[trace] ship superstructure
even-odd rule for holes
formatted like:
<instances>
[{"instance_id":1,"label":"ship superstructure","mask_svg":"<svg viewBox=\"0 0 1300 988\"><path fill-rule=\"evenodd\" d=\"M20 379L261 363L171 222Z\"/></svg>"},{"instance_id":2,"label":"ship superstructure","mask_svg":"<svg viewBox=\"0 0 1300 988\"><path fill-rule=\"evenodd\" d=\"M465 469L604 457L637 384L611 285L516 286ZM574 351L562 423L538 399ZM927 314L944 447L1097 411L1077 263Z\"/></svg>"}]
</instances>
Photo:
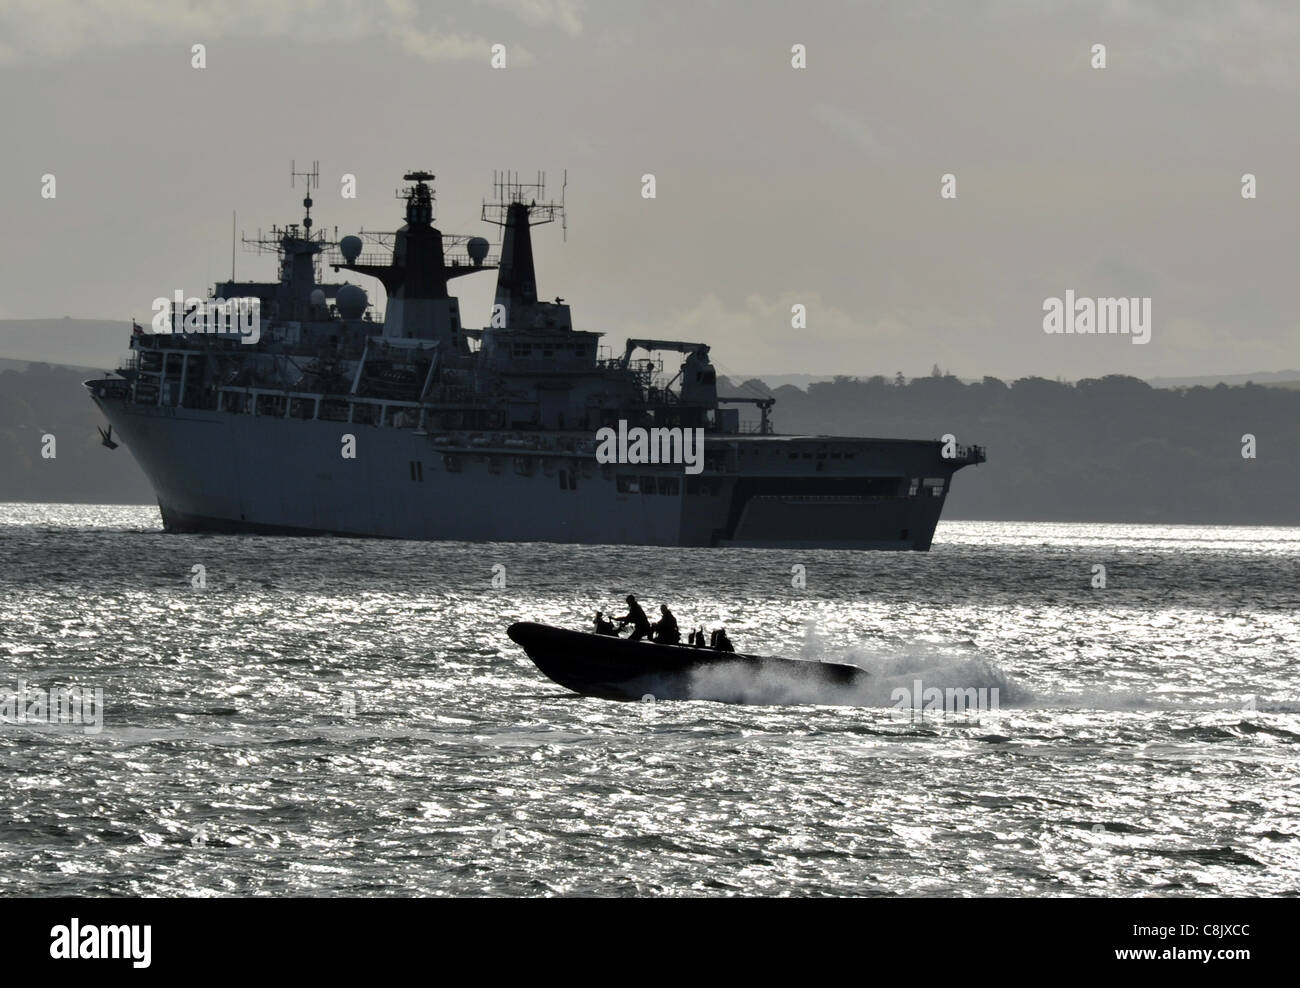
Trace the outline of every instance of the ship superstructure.
<instances>
[{"instance_id":1,"label":"ship superstructure","mask_svg":"<svg viewBox=\"0 0 1300 988\"><path fill-rule=\"evenodd\" d=\"M483 237L445 235L434 224L433 174L415 170L404 177L404 225L393 233L366 232L333 241L313 230L310 172L303 219L249 242L279 257L279 278L272 282L220 282L212 297L257 299L261 313L257 335L133 332L130 358L117 377L86 382L94 399L154 485L165 526L170 531L317 533L419 539L721 546L928 549L955 470L984 460L983 449L940 441L777 435L771 420L772 398L721 398L707 343L631 338L617 354L602 347L602 333L574 329L569 305L539 297L531 228L563 217L563 201L546 200L544 178L526 184L510 173L498 175L481 217L501 230L499 248ZM600 462L598 433L603 429L703 430L703 461L689 473L681 463ZM495 269L496 291L488 325L467 328L448 284L457 277ZM379 282L387 299L381 316L360 284L322 281L322 267ZM742 431L741 402L759 406L757 431ZM677 372L666 376L661 353L680 355Z\"/></svg>"}]
</instances>

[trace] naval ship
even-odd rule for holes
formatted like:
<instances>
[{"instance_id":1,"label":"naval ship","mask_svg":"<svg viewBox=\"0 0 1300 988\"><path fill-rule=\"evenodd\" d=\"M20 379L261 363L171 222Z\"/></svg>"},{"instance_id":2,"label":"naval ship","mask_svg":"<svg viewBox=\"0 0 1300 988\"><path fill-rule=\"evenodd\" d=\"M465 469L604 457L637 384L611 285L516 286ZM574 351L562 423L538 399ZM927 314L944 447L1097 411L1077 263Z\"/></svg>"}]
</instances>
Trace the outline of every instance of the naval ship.
<instances>
[{"instance_id":1,"label":"naval ship","mask_svg":"<svg viewBox=\"0 0 1300 988\"><path fill-rule=\"evenodd\" d=\"M569 304L539 298L531 228L564 217L563 199L545 201L545 176L525 184L513 172L494 176L494 200L483 202L481 219L498 227L500 240L444 234L435 226L433 174L411 171L396 195L405 203L404 225L394 232L329 237L313 230L312 172L292 173L308 180L303 219L244 242L279 257L277 281L216 283L211 300L255 300L255 332L197 331L178 317L165 333L133 326L129 357L112 377L85 382L91 396L152 483L167 531L369 536L419 540L542 541L567 543L928 550L955 471L985 461L984 449L941 441L777 434L772 418L773 397L722 397L708 343L629 338L620 353L601 345L603 333L574 329ZM601 430L692 430L704 447L695 465L599 457ZM495 299L489 326L467 328L448 286L454 278L496 270ZM323 267L378 281L386 298L380 314L361 285L321 280ZM745 402L757 406L758 421L739 415Z\"/></svg>"}]
</instances>

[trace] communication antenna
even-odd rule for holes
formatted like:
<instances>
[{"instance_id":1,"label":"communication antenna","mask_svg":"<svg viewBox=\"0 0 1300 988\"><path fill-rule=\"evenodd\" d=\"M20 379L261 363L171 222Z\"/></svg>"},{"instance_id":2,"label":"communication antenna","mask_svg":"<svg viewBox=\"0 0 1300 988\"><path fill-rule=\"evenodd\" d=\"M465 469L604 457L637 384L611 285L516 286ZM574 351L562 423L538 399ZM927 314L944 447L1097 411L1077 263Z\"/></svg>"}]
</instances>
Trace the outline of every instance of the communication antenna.
<instances>
[{"instance_id":1,"label":"communication antenna","mask_svg":"<svg viewBox=\"0 0 1300 988\"><path fill-rule=\"evenodd\" d=\"M308 172L296 172L296 161L291 160L291 187L295 186L296 179L301 176L306 182L306 194L303 201L303 205L306 211L303 222L304 227L309 237L312 224L310 209L313 204L311 196L311 191L313 187L319 188L319 160L312 162L312 170Z\"/></svg>"},{"instance_id":2,"label":"communication antenna","mask_svg":"<svg viewBox=\"0 0 1300 988\"><path fill-rule=\"evenodd\" d=\"M236 243L236 221L237 211L232 210L232 259L231 282L235 282Z\"/></svg>"},{"instance_id":3,"label":"communication antenna","mask_svg":"<svg viewBox=\"0 0 1300 988\"><path fill-rule=\"evenodd\" d=\"M291 159L291 187L295 187L296 179L300 177L306 181L307 187L307 194L309 195L313 187L319 188L319 161L312 161L312 171L296 172L296 162Z\"/></svg>"},{"instance_id":4,"label":"communication antenna","mask_svg":"<svg viewBox=\"0 0 1300 988\"><path fill-rule=\"evenodd\" d=\"M561 220L567 242L567 216L563 197L567 190L567 168L564 173L561 202L546 199L546 177L544 172L538 171L533 182L521 181L518 171L494 171L492 180L497 201L491 202L484 200L481 217L484 222L505 226L507 211L512 203L527 204L530 226L553 222L557 217Z\"/></svg>"}]
</instances>

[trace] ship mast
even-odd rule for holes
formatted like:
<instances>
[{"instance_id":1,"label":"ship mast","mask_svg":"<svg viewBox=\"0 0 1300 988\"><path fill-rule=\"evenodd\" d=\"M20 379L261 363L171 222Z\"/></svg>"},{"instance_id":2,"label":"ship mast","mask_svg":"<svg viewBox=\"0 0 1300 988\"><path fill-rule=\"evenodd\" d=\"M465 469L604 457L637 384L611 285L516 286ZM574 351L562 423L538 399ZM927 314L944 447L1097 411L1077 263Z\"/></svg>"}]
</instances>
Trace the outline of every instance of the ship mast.
<instances>
[{"instance_id":1,"label":"ship mast","mask_svg":"<svg viewBox=\"0 0 1300 988\"><path fill-rule=\"evenodd\" d=\"M244 238L243 243L252 245L258 253L276 253L280 259L279 275L280 283L274 294L275 316L282 320L304 320L312 318L311 297L320 281L319 258L332 244L323 233L313 234L311 212L314 202L311 196L312 188L319 188L319 161L313 161L311 171L297 172L295 162L291 162L291 188L301 178L306 184L306 194L302 201L304 216L301 222L272 227L267 235L260 233L254 238Z\"/></svg>"},{"instance_id":2,"label":"ship mast","mask_svg":"<svg viewBox=\"0 0 1300 988\"><path fill-rule=\"evenodd\" d=\"M495 202L483 202L482 217L484 221L504 228L494 305L503 307L508 326L528 325L527 312L538 303L537 286L530 230L532 226L553 222L559 218L568 229L563 196L559 202L545 200L545 174L539 171L534 182L521 181L517 172L494 172ZM567 190L567 170L563 187Z\"/></svg>"},{"instance_id":3,"label":"ship mast","mask_svg":"<svg viewBox=\"0 0 1300 988\"><path fill-rule=\"evenodd\" d=\"M388 298L384 330L385 337L426 339L442 341L445 353L468 354L467 338L462 331L457 300L448 293L449 279L491 268L488 241L475 237L446 237L433 225L435 196L429 184L436 178L430 171L416 170L403 175L411 185L397 191L396 197L405 201L404 225L393 234L366 233L367 238L391 245L391 258L382 263L379 257L361 255L362 240L358 237L344 238L342 262L333 266L380 279ZM446 243L466 248L466 260L446 258ZM347 241L356 241L350 248Z\"/></svg>"}]
</instances>

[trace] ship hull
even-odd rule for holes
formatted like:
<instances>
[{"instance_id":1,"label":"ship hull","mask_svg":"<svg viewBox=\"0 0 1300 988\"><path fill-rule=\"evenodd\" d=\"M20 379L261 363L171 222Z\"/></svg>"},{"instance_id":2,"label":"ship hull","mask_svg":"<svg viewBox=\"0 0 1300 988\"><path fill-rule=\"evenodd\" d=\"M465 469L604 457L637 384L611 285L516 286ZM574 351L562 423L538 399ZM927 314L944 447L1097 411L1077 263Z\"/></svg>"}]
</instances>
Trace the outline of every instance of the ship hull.
<instances>
[{"instance_id":1,"label":"ship hull","mask_svg":"<svg viewBox=\"0 0 1300 988\"><path fill-rule=\"evenodd\" d=\"M680 467L599 465L592 454L546 454L526 449L439 448L436 438L408 429L139 404L104 397L91 388L93 397L153 485L167 531L349 536L430 540L778 548L929 549L955 466L940 459L938 442L895 440L826 440L855 451L853 458L804 462L821 440L802 436L799 446L781 444L785 437L724 438L718 446L745 446L749 463L691 478ZM887 488L893 477L932 476L944 485L919 495L860 493ZM346 457L348 435L355 455Z\"/></svg>"}]
</instances>

